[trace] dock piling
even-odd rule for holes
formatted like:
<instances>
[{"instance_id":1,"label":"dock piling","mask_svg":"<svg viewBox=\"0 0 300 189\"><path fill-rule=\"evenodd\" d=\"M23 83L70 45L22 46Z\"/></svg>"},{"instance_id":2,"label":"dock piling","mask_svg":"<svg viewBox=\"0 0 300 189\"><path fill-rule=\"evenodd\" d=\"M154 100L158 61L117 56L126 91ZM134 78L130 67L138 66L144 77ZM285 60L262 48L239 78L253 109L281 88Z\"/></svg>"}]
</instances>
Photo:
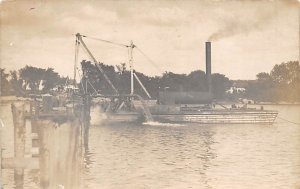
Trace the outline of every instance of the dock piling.
<instances>
[{"instance_id":1,"label":"dock piling","mask_svg":"<svg viewBox=\"0 0 300 189\"><path fill-rule=\"evenodd\" d=\"M51 101L55 98L48 96L41 102L36 100L30 102L30 108L29 113L25 111L25 102L12 103L11 107L13 118L14 136L14 157L2 158L1 139L0 142L0 178L2 169L14 169L14 180L16 189L23 189L24 185L24 169L39 169L40 188L45 189L55 188L61 185L65 187L74 189L81 188L80 174L82 167L82 147L88 143L88 134L90 119L90 97L84 98L84 107L80 102L77 110L81 112L75 111L75 107L62 106L63 104L57 106ZM31 157L25 157L25 136L31 137ZM26 119L31 120L31 130L28 136L26 134ZM84 118L82 121L81 116ZM1 127L0 132L1 135Z\"/></svg>"},{"instance_id":2,"label":"dock piling","mask_svg":"<svg viewBox=\"0 0 300 189\"><path fill-rule=\"evenodd\" d=\"M16 159L20 159L24 158L25 146L25 130L26 132L25 123L25 114L24 116L25 105L22 103L15 103L11 105L12 110L14 127L14 158ZM14 171L14 176L16 189L21 189L23 188L24 176L24 168L15 166Z\"/></svg>"}]
</instances>

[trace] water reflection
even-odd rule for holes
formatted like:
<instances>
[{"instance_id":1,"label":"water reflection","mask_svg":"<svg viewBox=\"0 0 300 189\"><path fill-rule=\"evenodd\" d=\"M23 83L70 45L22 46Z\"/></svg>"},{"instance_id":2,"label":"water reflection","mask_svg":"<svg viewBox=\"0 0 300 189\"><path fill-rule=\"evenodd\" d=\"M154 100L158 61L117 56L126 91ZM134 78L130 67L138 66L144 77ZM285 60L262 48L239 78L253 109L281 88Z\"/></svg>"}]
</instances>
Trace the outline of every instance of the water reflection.
<instances>
[{"instance_id":1,"label":"water reflection","mask_svg":"<svg viewBox=\"0 0 300 189\"><path fill-rule=\"evenodd\" d=\"M88 189L101 188L131 188L231 188L235 189L246 188L296 188L297 180L300 176L300 126L285 123L281 121L272 125L211 125L207 126L193 125L187 125L175 127L126 124L112 125L92 125L89 134L89 144L82 149L84 165L81 170L83 183L82 188ZM25 188L38 188L36 173L25 171ZM11 127L6 127L4 156L10 156L12 152L10 146L13 144L10 137ZM286 119L289 115L291 120L297 121L300 110L287 108L280 115ZM14 173L9 170L3 170L4 188L13 188L13 183L11 177ZM5 124L9 123L10 117L2 118ZM60 146L63 142L63 138L54 145Z\"/></svg>"},{"instance_id":2,"label":"water reflection","mask_svg":"<svg viewBox=\"0 0 300 189\"><path fill-rule=\"evenodd\" d=\"M94 170L95 167L101 167L102 172L93 182L100 182L109 185L115 183L114 187L123 187L128 188L137 186L131 184L138 182L141 186L152 186L154 180L161 180L154 185L157 187L174 187L179 184L183 184L191 181L195 184L209 188L208 179L205 171L210 167L211 161L216 155L212 146L214 144L213 139L214 131L208 129L204 127L200 129L196 127L190 126L175 128L156 127L135 125L115 126L94 126L91 128L90 143L91 150L98 152L88 157L94 159L89 166L89 172L94 172L100 170ZM86 175L90 178L93 178L93 175ZM194 128L196 132L191 134Z\"/></svg>"}]
</instances>

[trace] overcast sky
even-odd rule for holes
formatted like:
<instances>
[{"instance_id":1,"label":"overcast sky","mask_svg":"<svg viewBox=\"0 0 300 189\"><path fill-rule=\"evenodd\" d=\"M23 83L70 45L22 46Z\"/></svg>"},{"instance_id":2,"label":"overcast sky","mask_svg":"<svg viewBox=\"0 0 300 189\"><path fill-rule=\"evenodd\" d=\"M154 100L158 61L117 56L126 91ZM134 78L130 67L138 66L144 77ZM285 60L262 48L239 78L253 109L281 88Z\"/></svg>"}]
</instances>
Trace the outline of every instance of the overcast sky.
<instances>
[{"instance_id":1,"label":"overcast sky","mask_svg":"<svg viewBox=\"0 0 300 189\"><path fill-rule=\"evenodd\" d=\"M27 65L45 68L52 67L62 75L73 76L75 34L79 32L85 35L127 44L132 40L143 52L159 66L153 66L138 51L134 50L135 70L151 75L157 75L165 71L171 71L177 73L188 73L197 69L205 70L205 41L212 40L212 72L224 74L231 79L255 79L257 72L269 72L275 64L279 64L286 61L299 59L299 8L298 1L288 0L198 0L181 1L169 0L148 1L128 0L111 1L97 0L74 1L54 0L1 0L1 52L0 56L1 66L9 70L18 69ZM128 62L127 52L126 48L86 39L87 44L98 60L110 65L117 65L123 62ZM80 53L80 59L88 59L84 52L81 48Z\"/></svg>"}]
</instances>

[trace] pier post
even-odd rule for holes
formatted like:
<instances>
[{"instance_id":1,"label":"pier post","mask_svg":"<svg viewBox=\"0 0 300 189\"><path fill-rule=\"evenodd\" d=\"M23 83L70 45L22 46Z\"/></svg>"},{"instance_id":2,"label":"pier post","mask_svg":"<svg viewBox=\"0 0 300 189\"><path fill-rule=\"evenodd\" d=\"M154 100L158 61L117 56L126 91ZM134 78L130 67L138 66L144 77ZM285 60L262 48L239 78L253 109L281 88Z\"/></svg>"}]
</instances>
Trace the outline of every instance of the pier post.
<instances>
[{"instance_id":1,"label":"pier post","mask_svg":"<svg viewBox=\"0 0 300 189\"><path fill-rule=\"evenodd\" d=\"M1 186L2 182L1 184L2 176L2 126L0 122L0 189L1 189L2 185Z\"/></svg>"},{"instance_id":2,"label":"pier post","mask_svg":"<svg viewBox=\"0 0 300 189\"><path fill-rule=\"evenodd\" d=\"M60 119L61 117L53 117L49 118L41 119L36 120L39 127L40 147L40 187L43 189L49 189L62 187L66 189L80 189L80 170L81 158L80 127L80 123L77 118L67 119L65 121L59 122L55 121L55 119Z\"/></svg>"},{"instance_id":3,"label":"pier post","mask_svg":"<svg viewBox=\"0 0 300 189\"><path fill-rule=\"evenodd\" d=\"M39 142L38 131L38 127L36 121L36 115L38 115L39 108L38 103L37 101L32 101L30 104L30 112L31 118L30 116L31 122L31 131L32 149L32 157L38 157L39 153Z\"/></svg>"},{"instance_id":4,"label":"pier post","mask_svg":"<svg viewBox=\"0 0 300 189\"><path fill-rule=\"evenodd\" d=\"M26 132L25 123L25 117L24 113L25 105L24 103L15 103L11 105L13 115L14 133L14 155L15 159L22 159L24 158L25 144L25 130ZM16 189L21 189L23 188L24 176L24 169L19 167L15 167L14 170L14 177Z\"/></svg>"},{"instance_id":5,"label":"pier post","mask_svg":"<svg viewBox=\"0 0 300 189\"><path fill-rule=\"evenodd\" d=\"M40 173L40 187L43 189L48 189L49 187L49 175L48 171L49 167L49 160L48 162L49 157L49 153L46 146L47 145L44 141L45 139L43 138L47 138L49 137L43 135L48 134L43 132L43 128L40 128L39 131L40 140L39 149L39 155ZM40 123L35 122L37 123L35 124L40 124L40 127L43 127L43 123L39 122Z\"/></svg>"}]
</instances>

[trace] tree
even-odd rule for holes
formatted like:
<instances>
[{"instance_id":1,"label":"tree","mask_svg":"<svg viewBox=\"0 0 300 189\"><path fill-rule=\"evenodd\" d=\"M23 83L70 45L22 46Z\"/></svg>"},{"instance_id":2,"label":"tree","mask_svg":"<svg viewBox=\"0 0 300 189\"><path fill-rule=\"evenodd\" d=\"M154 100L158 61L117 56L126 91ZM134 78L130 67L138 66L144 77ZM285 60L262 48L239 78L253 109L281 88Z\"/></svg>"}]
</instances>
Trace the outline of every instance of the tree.
<instances>
[{"instance_id":1,"label":"tree","mask_svg":"<svg viewBox=\"0 0 300 189\"><path fill-rule=\"evenodd\" d=\"M187 75L185 74L178 74L171 72L165 72L162 77L150 77L142 73L134 71L151 96L155 98L158 97L158 91L164 90L168 87L168 91L176 91L197 92L201 91L204 92L208 90L205 72L200 70L196 70ZM94 64L89 61L83 60L81 63L84 76L81 82L80 86L85 86L88 93L92 93L95 91L94 89L102 94L109 94L113 93L113 92L105 79L102 74ZM124 63L117 67L117 72L113 66L109 66L102 63L99 64L113 84L118 90L120 94L130 94L130 80L131 75L129 70L126 69L126 65ZM215 97L221 98L230 84L230 82L228 78L221 74L212 74L212 86ZM135 83L134 88L135 93L140 95L146 97L145 93L139 83L134 79Z\"/></svg>"},{"instance_id":2,"label":"tree","mask_svg":"<svg viewBox=\"0 0 300 189\"><path fill-rule=\"evenodd\" d=\"M9 81L12 91L13 89L13 94L17 96L24 96L25 94L24 90L22 88L23 84L23 80L18 77L17 71L13 70L15 71L10 71L10 77L11 79Z\"/></svg>"},{"instance_id":3,"label":"tree","mask_svg":"<svg viewBox=\"0 0 300 189\"><path fill-rule=\"evenodd\" d=\"M262 73L258 73L257 76L256 74L257 80L262 80L260 81L267 80L271 80L272 79L270 75L271 74L269 74L265 72L260 72Z\"/></svg>"},{"instance_id":4,"label":"tree","mask_svg":"<svg viewBox=\"0 0 300 189\"><path fill-rule=\"evenodd\" d=\"M288 84L292 82L295 78L299 77L300 71L299 62L295 61L290 61L286 63L276 64L273 68L270 75L275 82L279 84Z\"/></svg>"},{"instance_id":5,"label":"tree","mask_svg":"<svg viewBox=\"0 0 300 189\"><path fill-rule=\"evenodd\" d=\"M249 85L249 87L247 90L247 96L253 99L260 101L290 101L288 102L300 101L300 69L299 62L295 61L291 61L275 65L269 74L264 72L257 74L257 78L255 82Z\"/></svg>"},{"instance_id":6,"label":"tree","mask_svg":"<svg viewBox=\"0 0 300 189\"><path fill-rule=\"evenodd\" d=\"M275 96L272 96L272 94L274 87L274 83L269 73L262 72L256 75L257 79L253 82L249 83L249 85L246 90L246 95L247 97L257 101L273 101L275 100Z\"/></svg>"},{"instance_id":7,"label":"tree","mask_svg":"<svg viewBox=\"0 0 300 189\"><path fill-rule=\"evenodd\" d=\"M217 99L223 98L224 95L226 90L231 86L231 83L227 77L224 76L226 75L216 73L214 74L212 74L212 92L215 98L219 98Z\"/></svg>"},{"instance_id":8,"label":"tree","mask_svg":"<svg viewBox=\"0 0 300 189\"><path fill-rule=\"evenodd\" d=\"M208 89L207 83L206 80L206 76L205 72L200 70L195 70L197 71L192 71L187 77L186 87L187 91L207 91Z\"/></svg>"},{"instance_id":9,"label":"tree","mask_svg":"<svg viewBox=\"0 0 300 189\"><path fill-rule=\"evenodd\" d=\"M300 81L300 69L299 62L297 61L290 61L286 63L282 63L278 65L275 65L270 74L272 78L275 83L276 87L275 93L276 97L277 100L286 101L291 101L289 102L300 100L299 98L300 90L299 86L300 84L299 79Z\"/></svg>"},{"instance_id":10,"label":"tree","mask_svg":"<svg viewBox=\"0 0 300 189\"><path fill-rule=\"evenodd\" d=\"M11 94L10 93L10 87L11 89L8 79L9 73L8 75L5 71L5 69L0 68L0 81L1 85L0 96L7 95Z\"/></svg>"},{"instance_id":11,"label":"tree","mask_svg":"<svg viewBox=\"0 0 300 189\"><path fill-rule=\"evenodd\" d=\"M55 69L51 68L44 69L26 65L25 67L20 69L19 72L19 76L21 80L25 82L21 84L26 87L29 86L30 89L34 92L38 90L39 88L40 83L43 82L43 91L46 92L55 87L56 85L61 84L64 79L60 77L58 73L53 70ZM13 77L16 78L16 73L13 73Z\"/></svg>"},{"instance_id":12,"label":"tree","mask_svg":"<svg viewBox=\"0 0 300 189\"><path fill-rule=\"evenodd\" d=\"M167 87L172 91L184 91L185 89L186 84L187 80L186 79L186 75L184 74L176 74L172 72L165 72L160 80L160 81L159 85L161 89L165 89L163 88Z\"/></svg>"},{"instance_id":13,"label":"tree","mask_svg":"<svg viewBox=\"0 0 300 189\"><path fill-rule=\"evenodd\" d=\"M60 84L64 84L63 81L64 81L63 77L62 79L56 71L55 73L53 68L48 68L44 71L42 79L44 81L43 84L44 88L43 89L44 91L48 91L53 88L57 85Z\"/></svg>"},{"instance_id":14,"label":"tree","mask_svg":"<svg viewBox=\"0 0 300 189\"><path fill-rule=\"evenodd\" d=\"M29 66L26 65L25 67L20 69L19 72L20 79L24 80L25 82L25 86L27 87L28 85L30 89L34 91L36 91L38 88L40 82L44 77L45 70L40 68Z\"/></svg>"}]
</instances>

